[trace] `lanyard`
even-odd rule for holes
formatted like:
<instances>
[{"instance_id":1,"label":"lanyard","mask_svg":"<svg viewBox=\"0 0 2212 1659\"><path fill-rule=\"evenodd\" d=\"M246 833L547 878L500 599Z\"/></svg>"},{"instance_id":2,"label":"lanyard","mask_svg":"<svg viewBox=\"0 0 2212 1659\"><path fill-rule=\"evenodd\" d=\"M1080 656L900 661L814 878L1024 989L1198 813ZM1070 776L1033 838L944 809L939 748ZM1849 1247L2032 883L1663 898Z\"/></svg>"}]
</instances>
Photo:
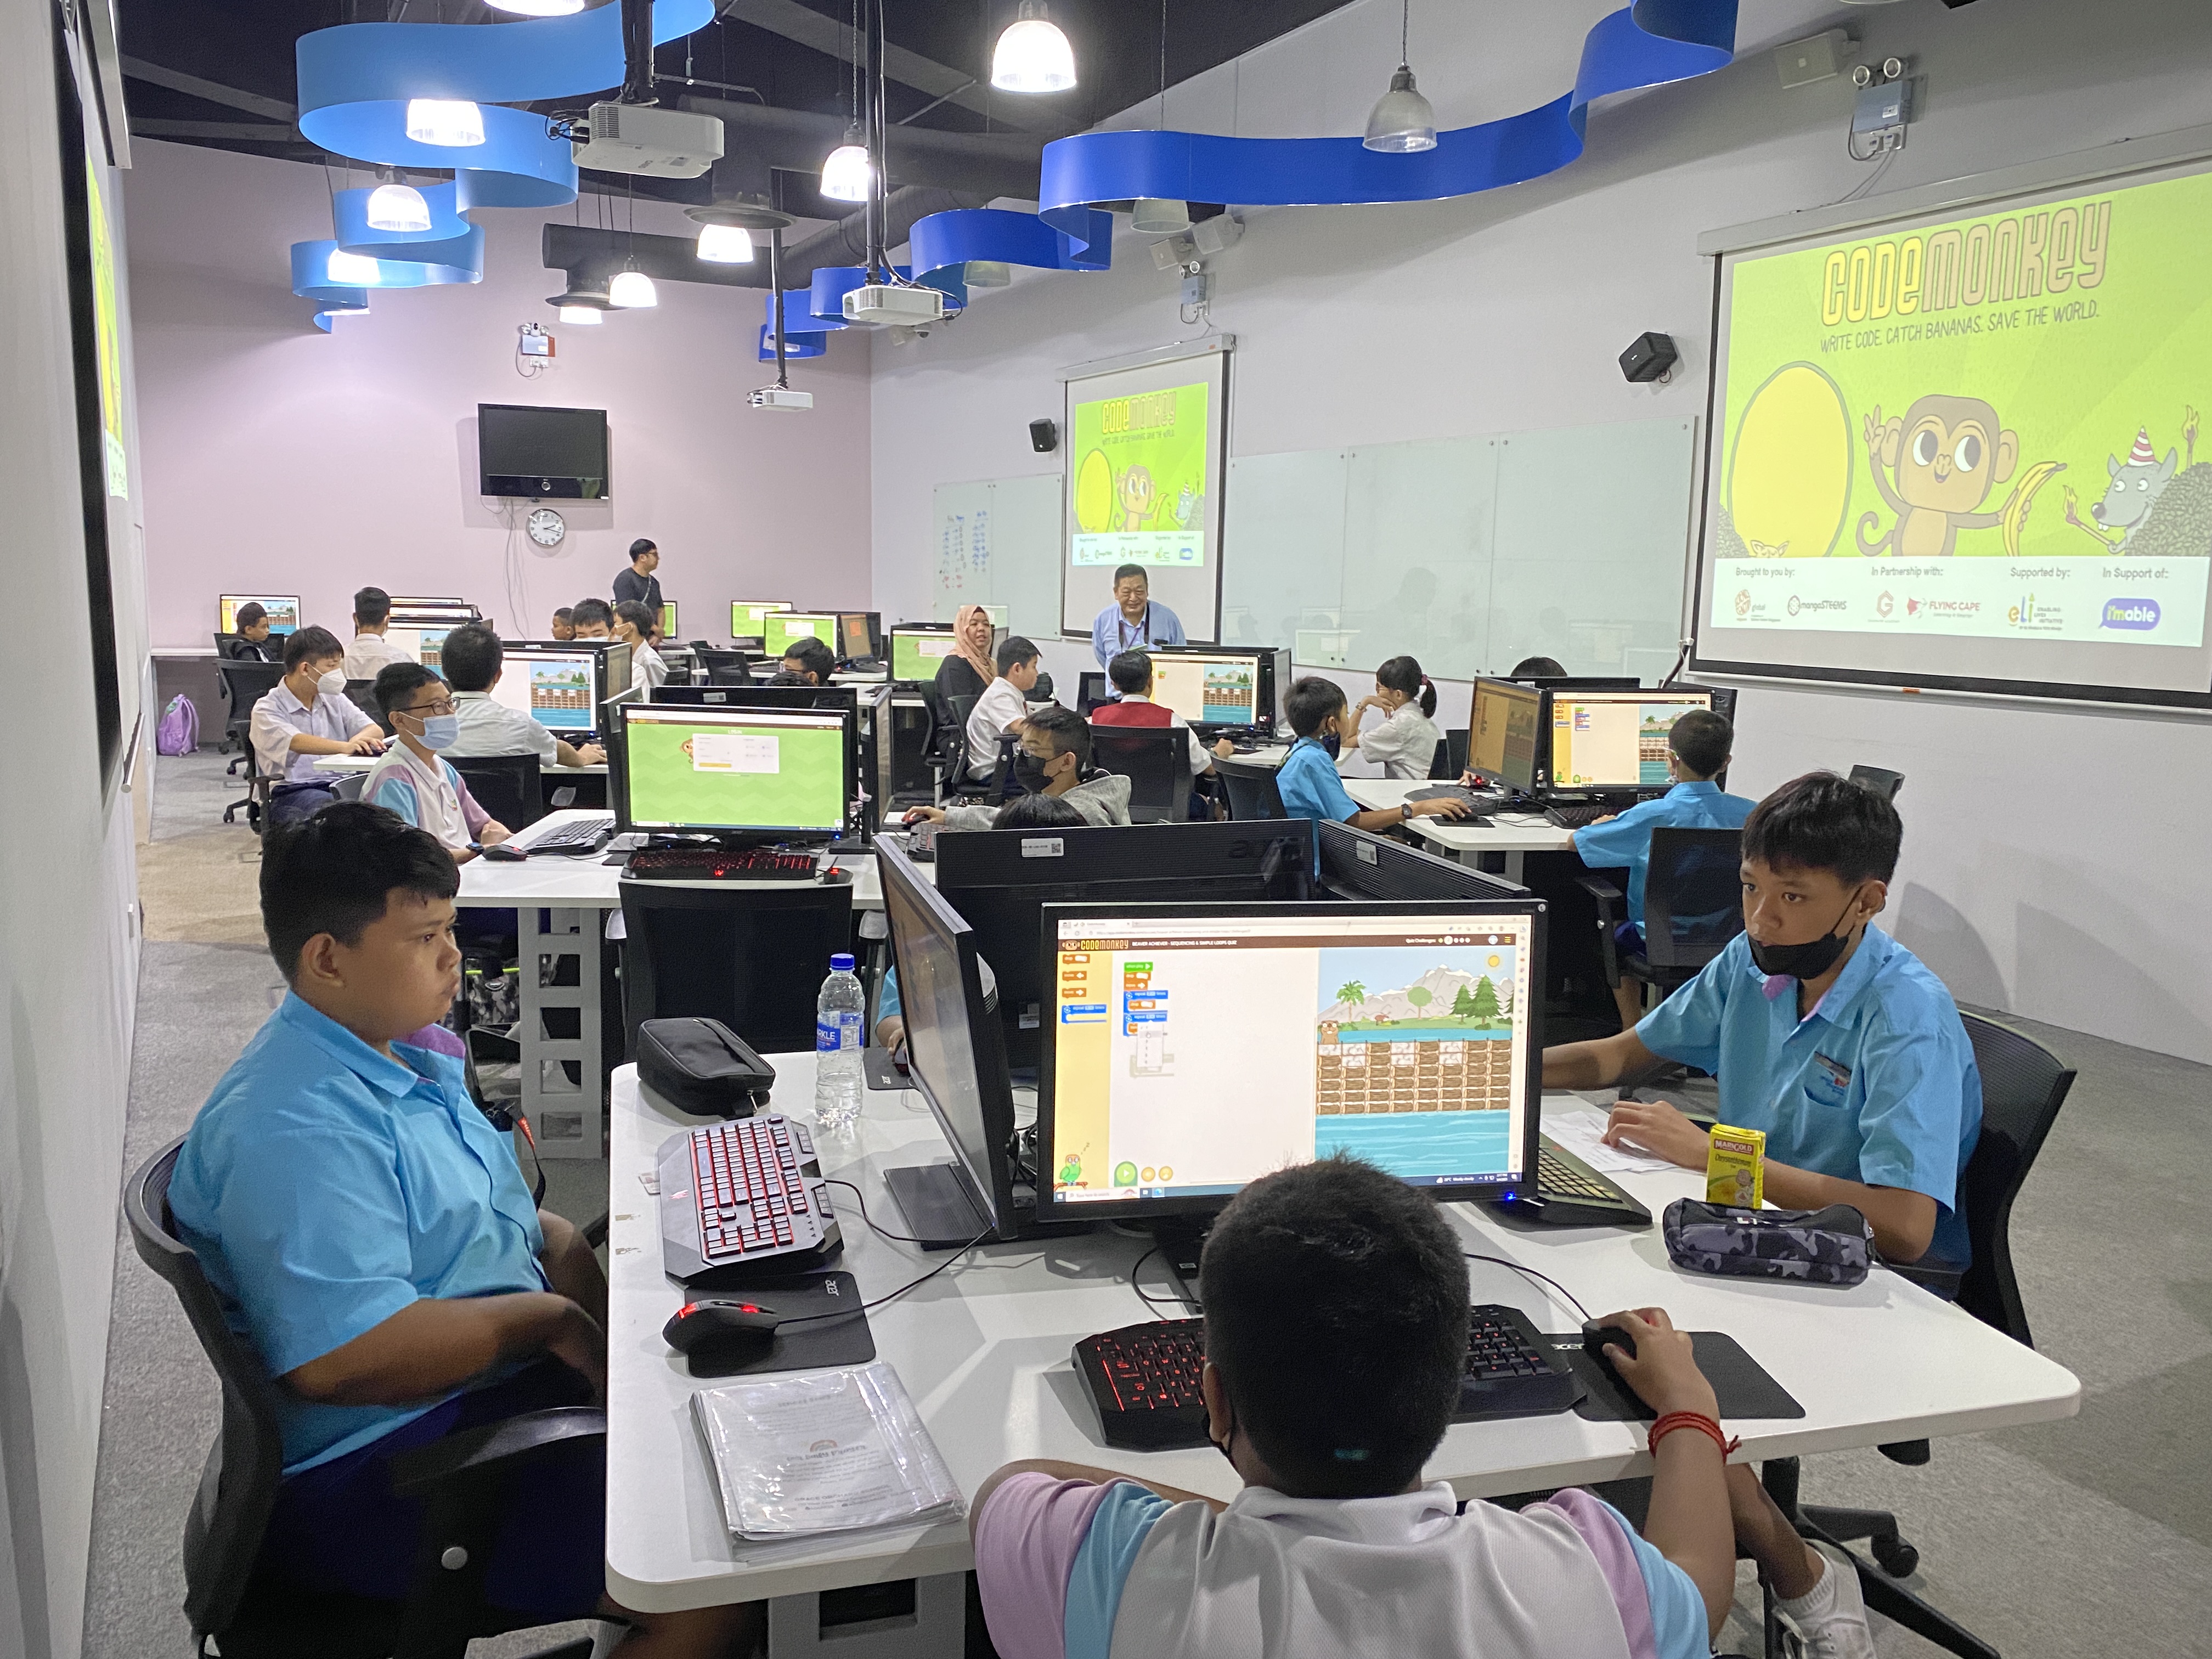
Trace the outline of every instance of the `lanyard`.
<instances>
[{"instance_id":1,"label":"lanyard","mask_svg":"<svg viewBox=\"0 0 2212 1659\"><path fill-rule=\"evenodd\" d=\"M1133 642L1127 637L1130 625L1123 613L1116 606L1115 614L1117 632L1116 636L1117 647L1125 650L1148 643L1151 613L1152 607L1148 599L1143 621L1139 626L1137 636Z\"/></svg>"}]
</instances>

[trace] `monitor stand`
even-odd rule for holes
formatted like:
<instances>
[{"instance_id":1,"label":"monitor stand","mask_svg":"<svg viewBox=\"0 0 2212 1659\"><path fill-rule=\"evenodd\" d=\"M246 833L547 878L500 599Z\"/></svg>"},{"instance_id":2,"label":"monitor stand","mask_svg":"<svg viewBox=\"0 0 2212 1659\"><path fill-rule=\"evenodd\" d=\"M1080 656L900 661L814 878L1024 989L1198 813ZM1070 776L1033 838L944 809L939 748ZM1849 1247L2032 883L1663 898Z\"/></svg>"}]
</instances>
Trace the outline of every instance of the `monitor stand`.
<instances>
[{"instance_id":1,"label":"monitor stand","mask_svg":"<svg viewBox=\"0 0 2212 1659\"><path fill-rule=\"evenodd\" d=\"M891 1167L882 1171L884 1183L906 1222L910 1237L926 1249L940 1249L966 1247L994 1227L991 1217L972 1198L967 1180L955 1164L948 1162L915 1166Z\"/></svg>"},{"instance_id":2,"label":"monitor stand","mask_svg":"<svg viewBox=\"0 0 2212 1659\"><path fill-rule=\"evenodd\" d=\"M1190 1292L1196 1292L1201 1253L1212 1224L1212 1217L1163 1218L1146 1224L1166 1265Z\"/></svg>"}]
</instances>

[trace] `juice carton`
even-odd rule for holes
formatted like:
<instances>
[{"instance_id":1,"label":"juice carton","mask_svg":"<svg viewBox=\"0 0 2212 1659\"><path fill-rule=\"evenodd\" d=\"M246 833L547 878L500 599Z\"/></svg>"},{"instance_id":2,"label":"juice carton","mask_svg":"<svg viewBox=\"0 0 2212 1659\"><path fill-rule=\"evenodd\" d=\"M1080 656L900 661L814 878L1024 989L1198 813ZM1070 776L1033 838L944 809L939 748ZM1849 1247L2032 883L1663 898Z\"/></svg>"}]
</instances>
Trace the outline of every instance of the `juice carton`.
<instances>
[{"instance_id":1,"label":"juice carton","mask_svg":"<svg viewBox=\"0 0 2212 1659\"><path fill-rule=\"evenodd\" d=\"M1707 1174L1707 1201L1716 1205L1749 1209L1760 1208L1763 1200L1764 1132L1717 1124L1710 1134Z\"/></svg>"}]
</instances>

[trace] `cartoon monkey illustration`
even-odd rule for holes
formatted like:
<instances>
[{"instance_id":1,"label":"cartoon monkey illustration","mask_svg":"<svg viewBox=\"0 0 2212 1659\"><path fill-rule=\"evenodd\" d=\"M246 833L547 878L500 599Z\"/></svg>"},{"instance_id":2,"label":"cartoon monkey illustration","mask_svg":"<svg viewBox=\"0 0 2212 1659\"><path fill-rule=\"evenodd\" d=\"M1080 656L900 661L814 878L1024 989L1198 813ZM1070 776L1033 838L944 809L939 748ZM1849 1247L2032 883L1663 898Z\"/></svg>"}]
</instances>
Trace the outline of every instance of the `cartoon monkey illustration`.
<instances>
[{"instance_id":1,"label":"cartoon monkey illustration","mask_svg":"<svg viewBox=\"0 0 2212 1659\"><path fill-rule=\"evenodd\" d=\"M1131 467L1122 475L1118 485L1118 498L1124 514L1123 531L1133 531L1142 528L1142 520L1152 512L1156 505L1154 480L1146 465L1137 465Z\"/></svg>"},{"instance_id":2,"label":"cartoon monkey illustration","mask_svg":"<svg viewBox=\"0 0 2212 1659\"><path fill-rule=\"evenodd\" d=\"M1866 419L1863 430L1877 489L1897 519L1886 535L1868 540L1880 516L1873 511L1862 515L1856 532L1860 552L1871 556L1886 549L1906 557L1951 556L1960 530L1996 526L2004 520L2005 511L1976 511L1992 489L2011 477L2018 459L2017 434L2003 428L1991 405L1980 398L1930 394L1917 398L1905 416L1884 422L1879 405Z\"/></svg>"}]
</instances>

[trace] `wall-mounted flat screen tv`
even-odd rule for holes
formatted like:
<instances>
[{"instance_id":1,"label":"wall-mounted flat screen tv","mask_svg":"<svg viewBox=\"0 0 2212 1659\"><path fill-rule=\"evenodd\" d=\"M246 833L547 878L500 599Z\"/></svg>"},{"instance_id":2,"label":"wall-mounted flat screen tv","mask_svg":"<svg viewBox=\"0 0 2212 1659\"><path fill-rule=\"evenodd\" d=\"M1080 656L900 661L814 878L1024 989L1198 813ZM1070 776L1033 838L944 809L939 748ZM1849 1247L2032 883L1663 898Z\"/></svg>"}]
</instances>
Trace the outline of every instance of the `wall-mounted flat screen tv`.
<instances>
[{"instance_id":1,"label":"wall-mounted flat screen tv","mask_svg":"<svg viewBox=\"0 0 2212 1659\"><path fill-rule=\"evenodd\" d=\"M603 499L609 496L609 445L605 410L479 404L478 440L482 494L488 496L537 499Z\"/></svg>"}]
</instances>

